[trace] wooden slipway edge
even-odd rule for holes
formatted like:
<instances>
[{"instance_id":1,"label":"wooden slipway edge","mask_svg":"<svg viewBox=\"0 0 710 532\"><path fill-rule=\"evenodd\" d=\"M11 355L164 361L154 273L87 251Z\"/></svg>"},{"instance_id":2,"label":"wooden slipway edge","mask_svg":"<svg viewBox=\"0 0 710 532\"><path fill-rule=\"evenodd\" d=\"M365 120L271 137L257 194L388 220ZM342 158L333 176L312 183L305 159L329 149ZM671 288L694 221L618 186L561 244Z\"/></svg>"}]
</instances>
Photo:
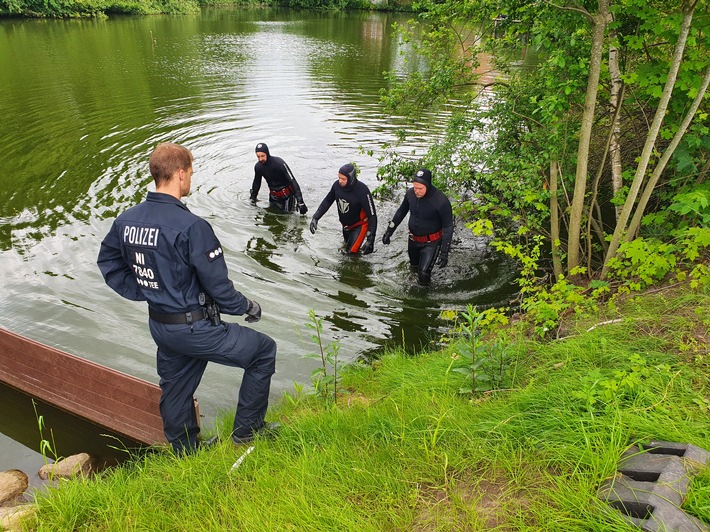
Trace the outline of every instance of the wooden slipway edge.
<instances>
[{"instance_id":1,"label":"wooden slipway edge","mask_svg":"<svg viewBox=\"0 0 710 532\"><path fill-rule=\"evenodd\" d=\"M0 381L31 396L116 433L146 445L166 443L159 412L160 388L156 385L21 336L0 327Z\"/></svg>"}]
</instances>

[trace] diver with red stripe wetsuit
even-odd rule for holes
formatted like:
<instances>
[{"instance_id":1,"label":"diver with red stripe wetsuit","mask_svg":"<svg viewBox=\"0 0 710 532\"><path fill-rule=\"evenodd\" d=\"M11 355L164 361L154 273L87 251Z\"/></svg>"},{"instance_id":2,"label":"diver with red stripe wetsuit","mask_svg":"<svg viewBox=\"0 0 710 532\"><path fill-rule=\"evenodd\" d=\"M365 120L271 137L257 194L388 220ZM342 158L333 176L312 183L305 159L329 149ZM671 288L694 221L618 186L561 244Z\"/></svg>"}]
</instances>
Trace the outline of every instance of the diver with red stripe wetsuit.
<instances>
[{"instance_id":1,"label":"diver with red stripe wetsuit","mask_svg":"<svg viewBox=\"0 0 710 532\"><path fill-rule=\"evenodd\" d=\"M300 188L291 170L282 158L270 155L268 146L264 143L257 143L255 150L258 161L254 166L255 175L250 194L250 201L255 204L261 185L261 177L265 179L269 188L269 202L287 213L298 209L301 214L306 214L308 210L304 202Z\"/></svg>"},{"instance_id":2,"label":"diver with red stripe wetsuit","mask_svg":"<svg viewBox=\"0 0 710 532\"><path fill-rule=\"evenodd\" d=\"M339 219L342 226L343 235L346 245L346 253L351 254L360 253L368 254L373 252L377 225L377 217L373 199L368 186L357 180L356 169L352 164L345 164L339 169L338 180L333 185L313 216L310 225L310 232L315 234L319 220L336 200Z\"/></svg>"},{"instance_id":3,"label":"diver with red stripe wetsuit","mask_svg":"<svg viewBox=\"0 0 710 532\"><path fill-rule=\"evenodd\" d=\"M383 236L382 241L385 245L390 244L391 236L408 212L410 216L408 223L409 231L408 252L411 266L418 268L418 283L425 286L430 284L431 275L435 262L441 269L447 265L449 252L453 234L453 220L452 209L449 199L431 183L431 171L422 168L416 172L413 181L413 187L407 190L403 200Z\"/></svg>"}]
</instances>

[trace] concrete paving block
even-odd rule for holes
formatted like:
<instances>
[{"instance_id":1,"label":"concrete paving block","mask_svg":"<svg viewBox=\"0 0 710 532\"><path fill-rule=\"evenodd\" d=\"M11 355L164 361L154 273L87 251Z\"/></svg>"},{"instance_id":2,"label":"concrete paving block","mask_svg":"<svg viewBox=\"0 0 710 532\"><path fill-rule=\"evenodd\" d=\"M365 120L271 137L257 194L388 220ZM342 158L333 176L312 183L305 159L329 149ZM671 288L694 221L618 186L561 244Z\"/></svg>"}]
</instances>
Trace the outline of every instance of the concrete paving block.
<instances>
[{"instance_id":1,"label":"concrete paving block","mask_svg":"<svg viewBox=\"0 0 710 532\"><path fill-rule=\"evenodd\" d=\"M655 492L638 489L632 489L617 480L612 487L606 486L607 490L604 499L614 508L620 511L625 519L647 532L710 532L710 527L694 517L688 515L674 504ZM652 483L639 483L643 484L654 484Z\"/></svg>"},{"instance_id":2,"label":"concrete paving block","mask_svg":"<svg viewBox=\"0 0 710 532\"><path fill-rule=\"evenodd\" d=\"M637 489L650 490L662 494L676 505L680 505L685 497L690 483L689 474L682 459L676 456L658 455L644 453L631 456L621 460L617 468L619 472L633 481L631 485L638 484Z\"/></svg>"},{"instance_id":3,"label":"concrete paving block","mask_svg":"<svg viewBox=\"0 0 710 532\"><path fill-rule=\"evenodd\" d=\"M701 467L710 463L710 452L693 445L666 441L651 441L641 449L636 445L631 446L622 455L617 468L620 474L604 483L599 492L599 497L621 512L625 519L648 532L710 532L710 526L680 509L689 488L691 478Z\"/></svg>"},{"instance_id":4,"label":"concrete paving block","mask_svg":"<svg viewBox=\"0 0 710 532\"><path fill-rule=\"evenodd\" d=\"M610 494L613 491L620 500L636 500L640 494L648 494L653 495L676 506L680 506L685 498L685 493L681 493L672 486L653 482L636 481L624 475L621 475L605 486Z\"/></svg>"},{"instance_id":5,"label":"concrete paving block","mask_svg":"<svg viewBox=\"0 0 710 532\"><path fill-rule=\"evenodd\" d=\"M674 454L682 458L683 460L692 462L701 467L710 464L710 452L695 445L663 441L652 441L643 447L650 453L670 455Z\"/></svg>"}]
</instances>

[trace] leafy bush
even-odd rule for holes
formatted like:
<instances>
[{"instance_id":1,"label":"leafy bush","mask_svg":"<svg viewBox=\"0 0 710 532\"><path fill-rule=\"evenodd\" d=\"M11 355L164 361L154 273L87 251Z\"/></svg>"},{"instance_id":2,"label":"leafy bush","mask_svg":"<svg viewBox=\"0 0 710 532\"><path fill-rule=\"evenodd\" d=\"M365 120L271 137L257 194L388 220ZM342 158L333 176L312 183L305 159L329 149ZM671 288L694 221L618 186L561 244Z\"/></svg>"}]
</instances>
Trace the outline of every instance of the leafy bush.
<instances>
[{"instance_id":1,"label":"leafy bush","mask_svg":"<svg viewBox=\"0 0 710 532\"><path fill-rule=\"evenodd\" d=\"M466 375L467 381L465 385L459 389L459 393L466 394L503 389L510 385L510 372L512 364L512 358L510 346L504 339L504 334L499 328L508 324L508 319L501 309L492 308L481 311L469 304L465 311L459 312L448 311L441 314L444 319L453 319L455 322L452 328L455 337L460 335L459 339L453 343L454 353L453 357L454 361L463 361L466 365L454 367L451 371ZM494 332L497 336L489 342L482 340L484 332Z\"/></svg>"},{"instance_id":2,"label":"leafy bush","mask_svg":"<svg viewBox=\"0 0 710 532\"><path fill-rule=\"evenodd\" d=\"M0 14L18 15L29 17L47 17L58 18L81 17L89 17L102 16L105 8L105 2L102 0L96 0L88 2L84 2L77 0L0 0Z\"/></svg>"},{"instance_id":3,"label":"leafy bush","mask_svg":"<svg viewBox=\"0 0 710 532\"><path fill-rule=\"evenodd\" d=\"M688 227L674 231L675 241L667 242L652 238L639 238L622 244L616 257L610 261L610 267L616 277L630 290L641 290L661 281L672 275L679 281L683 281L690 277L692 287L710 286L710 273L706 261L701 260L710 254L710 227Z\"/></svg>"},{"instance_id":4,"label":"leafy bush","mask_svg":"<svg viewBox=\"0 0 710 532\"><path fill-rule=\"evenodd\" d=\"M105 17L107 13L137 15L157 14L161 13L174 14L192 13L200 9L196 0L0 0L0 15L32 17L65 18L88 17Z\"/></svg>"},{"instance_id":5,"label":"leafy bush","mask_svg":"<svg viewBox=\"0 0 710 532\"><path fill-rule=\"evenodd\" d=\"M310 335L312 340L318 348L318 352L304 355L304 358L319 360L322 364L311 372L311 381L313 385L315 394L320 396L325 399L329 399L332 393L333 402L337 404L337 396L339 391L338 384L338 380L340 341L334 340L326 344L323 337L323 327L322 318L318 317L313 309L309 309L308 315L310 321L305 323L306 327L310 328L314 333ZM329 375L328 369L332 367L332 371Z\"/></svg>"},{"instance_id":6,"label":"leafy bush","mask_svg":"<svg viewBox=\"0 0 710 532\"><path fill-rule=\"evenodd\" d=\"M632 354L629 359L627 367L620 367L611 372L604 372L597 367L587 375L581 378L580 389L572 392L572 396L577 400L581 401L583 409L591 413L610 411L623 407L633 406L636 401L644 402L644 395L650 395L648 381L653 380L664 384L670 381L672 375L670 365L663 363L652 365L643 357L638 354Z\"/></svg>"}]
</instances>

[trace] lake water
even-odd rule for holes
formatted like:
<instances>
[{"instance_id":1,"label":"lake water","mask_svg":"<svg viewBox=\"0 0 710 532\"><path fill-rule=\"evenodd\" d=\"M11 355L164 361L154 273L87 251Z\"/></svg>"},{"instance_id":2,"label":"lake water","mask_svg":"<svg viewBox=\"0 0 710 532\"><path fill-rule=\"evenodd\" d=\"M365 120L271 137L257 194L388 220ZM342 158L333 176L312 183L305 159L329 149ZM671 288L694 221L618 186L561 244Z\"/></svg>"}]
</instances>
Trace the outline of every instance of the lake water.
<instances>
[{"instance_id":1,"label":"lake water","mask_svg":"<svg viewBox=\"0 0 710 532\"><path fill-rule=\"evenodd\" d=\"M221 241L236 289L263 305L263 319L253 327L275 338L278 344L277 372L271 385L274 402L297 381L305 383L318 362L302 358L316 349L304 324L311 308L323 320L325 341L340 341L340 356L349 361L390 345L425 346L447 327L439 317L441 310L501 304L515 291L513 266L488 251L485 241L472 237L462 224L457 225L448 268L434 271L432 287L418 287L407 263L405 221L386 248L377 240L376 252L366 257L345 257L339 251L341 237L334 205L321 221L316 236L308 232L308 221L346 161L358 164L362 182L377 187L376 170L383 143L395 139L400 122L383 114L378 102L384 71L426 67L391 32L393 22L405 23L408 15L372 13L323 13L287 10L209 9L197 15L112 18L108 20L0 20L0 144L3 152L0 161L0 327L155 383L154 345L149 335L145 305L125 301L106 287L95 264L98 248L115 215L141 200L152 186L146 160L157 143L169 140L187 145L196 157L192 193L185 201L192 211L210 221ZM256 207L248 202L255 161L254 146L262 141L288 162L300 184L310 212L305 216L280 214L267 208L265 183ZM36 419L26 412L0 419L0 469L19 468L29 472L42 463ZM208 426L220 412L233 410L241 372L212 365L206 372L197 396ZM422 151L438 133L436 120L408 142L407 150ZM377 203L381 228L387 224L407 187L405 183L393 201ZM81 431L62 421L52 431ZM75 452L70 445L59 454Z\"/></svg>"}]
</instances>

